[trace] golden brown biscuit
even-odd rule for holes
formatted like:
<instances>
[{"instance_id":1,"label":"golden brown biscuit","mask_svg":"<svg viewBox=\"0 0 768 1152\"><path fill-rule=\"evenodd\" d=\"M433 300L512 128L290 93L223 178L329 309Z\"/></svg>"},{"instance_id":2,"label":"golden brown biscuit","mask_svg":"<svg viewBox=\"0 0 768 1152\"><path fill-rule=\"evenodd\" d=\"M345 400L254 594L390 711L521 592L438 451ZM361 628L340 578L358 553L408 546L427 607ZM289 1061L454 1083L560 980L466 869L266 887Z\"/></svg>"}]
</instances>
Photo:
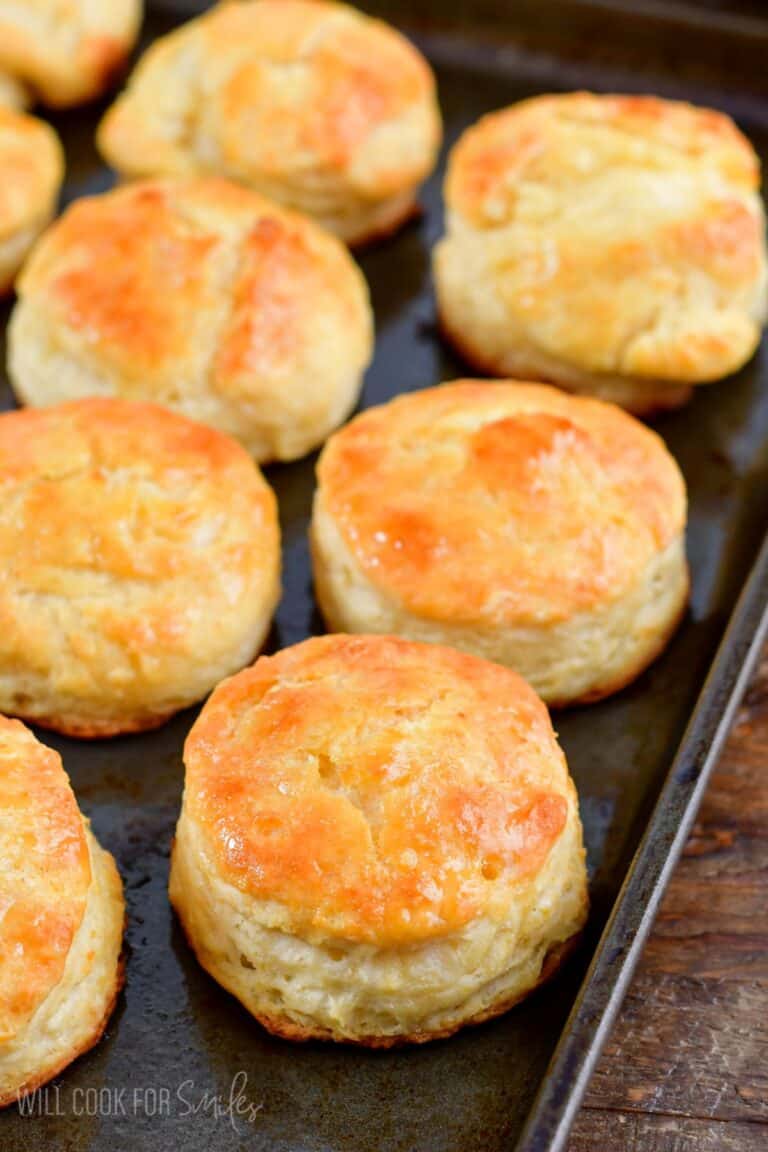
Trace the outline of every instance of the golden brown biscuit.
<instances>
[{"instance_id":1,"label":"golden brown biscuit","mask_svg":"<svg viewBox=\"0 0 768 1152\"><path fill-rule=\"evenodd\" d=\"M19 298L9 333L9 375L22 402L40 406L98 393L156 401L238 438L259 461L296 458L317 446L355 404L372 350L372 318L365 280L344 246L307 219L276 206L248 190L214 177L139 183L75 203L39 242L18 284Z\"/></svg>"},{"instance_id":2,"label":"golden brown biscuit","mask_svg":"<svg viewBox=\"0 0 768 1152\"><path fill-rule=\"evenodd\" d=\"M109 163L127 177L215 172L243 182L263 194L310 215L351 244L394 229L414 211L418 187L433 168L442 133L432 72L418 51L390 27L347 6L318 0L250 0L220 5L156 42L139 62L126 91L107 114L99 130L98 145Z\"/></svg>"},{"instance_id":3,"label":"golden brown biscuit","mask_svg":"<svg viewBox=\"0 0 768 1152\"><path fill-rule=\"evenodd\" d=\"M0 295L12 291L15 277L29 250L54 214L64 174L64 158L57 135L49 124L0 105Z\"/></svg>"},{"instance_id":4,"label":"golden brown biscuit","mask_svg":"<svg viewBox=\"0 0 768 1152\"><path fill-rule=\"evenodd\" d=\"M587 908L586 874L576 793L544 705L515 673L454 650L392 638L336 636L312 639L258 662L216 689L187 738L185 794L172 858L170 896L201 964L269 1030L292 1039L323 1038L381 1047L432 1039L503 1012L549 975L583 925Z\"/></svg>"},{"instance_id":5,"label":"golden brown biscuit","mask_svg":"<svg viewBox=\"0 0 768 1152\"><path fill-rule=\"evenodd\" d=\"M75 736L100 737L157 726L172 713L200 699L223 677L251 661L266 636L279 592L279 531L273 494L244 450L229 438L157 406L94 398L43 410L16 411L0 416L0 709Z\"/></svg>"},{"instance_id":6,"label":"golden brown biscuit","mask_svg":"<svg viewBox=\"0 0 768 1152\"><path fill-rule=\"evenodd\" d=\"M311 534L316 593L328 625L337 631L391 633L453 646L516 668L546 701L555 704L599 698L630 682L662 649L684 610L689 588L684 543L686 496L682 475L659 437L612 404L570 396L544 385L463 381L405 396L363 413L329 441L320 459Z\"/></svg>"},{"instance_id":7,"label":"golden brown biscuit","mask_svg":"<svg viewBox=\"0 0 768 1152\"><path fill-rule=\"evenodd\" d=\"M442 327L468 360L485 373L550 380L574 391L596 394L641 414L687 401L693 384L715 380L739 369L756 350L766 312L765 218L759 194L759 163L753 148L728 117L713 111L649 97L598 96L580 93L531 99L483 118L463 135L451 153L446 181L447 234L434 251L434 268Z\"/></svg>"},{"instance_id":8,"label":"golden brown biscuit","mask_svg":"<svg viewBox=\"0 0 768 1152\"><path fill-rule=\"evenodd\" d=\"M0 1001L0 1108L49 1080L100 1039L122 984L121 950L124 914L123 888L111 855L101 849L80 813L58 753L40 743L22 723L0 716Z\"/></svg>"},{"instance_id":9,"label":"golden brown biscuit","mask_svg":"<svg viewBox=\"0 0 768 1152\"><path fill-rule=\"evenodd\" d=\"M83 103L100 95L110 87L115 77L124 67L138 35L142 12L142 0L0 0L0 73L6 73L14 83L17 93L26 88L32 98L54 107L66 107Z\"/></svg>"}]
</instances>

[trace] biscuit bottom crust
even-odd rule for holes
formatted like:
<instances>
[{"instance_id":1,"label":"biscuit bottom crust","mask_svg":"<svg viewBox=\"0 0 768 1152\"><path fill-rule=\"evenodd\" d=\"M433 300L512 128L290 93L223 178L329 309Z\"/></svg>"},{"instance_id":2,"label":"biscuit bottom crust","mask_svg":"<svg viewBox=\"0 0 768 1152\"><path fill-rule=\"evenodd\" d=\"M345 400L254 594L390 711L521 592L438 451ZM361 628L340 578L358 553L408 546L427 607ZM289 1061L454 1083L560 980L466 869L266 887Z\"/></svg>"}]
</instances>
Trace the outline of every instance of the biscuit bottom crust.
<instances>
[{"instance_id":1,"label":"biscuit bottom crust","mask_svg":"<svg viewBox=\"0 0 768 1152\"><path fill-rule=\"evenodd\" d=\"M73 739L92 740L106 739L122 735L127 735L154 730L164 725L175 713L176 709L155 715L141 714L116 720L107 719L103 721L86 718L81 720L72 715L62 715L40 716L24 713L23 706L15 710L9 709L15 717L25 722L50 731L55 731Z\"/></svg>"},{"instance_id":2,"label":"biscuit bottom crust","mask_svg":"<svg viewBox=\"0 0 768 1152\"><path fill-rule=\"evenodd\" d=\"M515 669L550 706L592 702L616 692L634 680L662 652L680 622L688 601L689 579L683 534L678 534L667 547L654 555L635 585L616 598L554 624L521 623L500 625L492 620L474 622L434 619L418 616L368 579L352 554L318 492L315 499L311 536L315 593L330 631L400 635L412 640L445 644Z\"/></svg>"},{"instance_id":3,"label":"biscuit bottom crust","mask_svg":"<svg viewBox=\"0 0 768 1152\"><path fill-rule=\"evenodd\" d=\"M92 879L84 916L70 948L62 979L38 1008L26 1027L10 1044L0 1046L0 1108L16 1103L21 1097L48 1082L79 1056L95 1045L101 1038L123 984L122 942L125 912L122 884L112 856L102 849L86 825L86 834L91 857Z\"/></svg>"},{"instance_id":4,"label":"biscuit bottom crust","mask_svg":"<svg viewBox=\"0 0 768 1152\"><path fill-rule=\"evenodd\" d=\"M403 193L380 201L356 205L353 211L343 214L318 216L318 222L352 248L360 248L389 238L420 212L415 192L409 189ZM305 211L298 201L294 210Z\"/></svg>"},{"instance_id":5,"label":"biscuit bottom crust","mask_svg":"<svg viewBox=\"0 0 768 1152\"><path fill-rule=\"evenodd\" d=\"M327 1029L301 1027L288 1017L272 1017L255 1014L255 1018L268 1032L281 1038L297 1042L308 1042L313 1040L334 1041L374 1049L389 1049L410 1044L421 1044L440 1039L447 1039L463 1027L476 1026L494 1019L510 1010L553 978L577 947L582 935L581 929L561 944L554 946L546 953L538 980L531 988L506 1000L500 1000L476 1015L439 1031L421 1032L398 1036L359 1036L353 1037L339 1036Z\"/></svg>"},{"instance_id":6,"label":"biscuit bottom crust","mask_svg":"<svg viewBox=\"0 0 768 1152\"><path fill-rule=\"evenodd\" d=\"M467 1024L476 1024L503 1013L551 976L572 948L586 919L588 904L581 829L574 799L566 826L539 873L510 892L503 919L482 915L456 931L421 942L388 947L321 936L310 938L292 933L276 903L254 899L222 879L206 853L203 839L189 816L182 814L172 855L170 897L201 966L240 1001L268 1031L292 1040L322 1039L380 1048L446 1037Z\"/></svg>"},{"instance_id":7,"label":"biscuit bottom crust","mask_svg":"<svg viewBox=\"0 0 768 1152\"><path fill-rule=\"evenodd\" d=\"M531 347L510 348L495 356L477 346L451 319L447 307L440 310L438 321L441 334L466 364L483 375L503 379L512 378L552 384L573 395L588 396L616 404L633 415L646 419L664 412L677 410L690 402L694 393L694 384L660 379L644 379L607 373L597 374L585 372ZM743 365L737 364L734 371Z\"/></svg>"}]
</instances>

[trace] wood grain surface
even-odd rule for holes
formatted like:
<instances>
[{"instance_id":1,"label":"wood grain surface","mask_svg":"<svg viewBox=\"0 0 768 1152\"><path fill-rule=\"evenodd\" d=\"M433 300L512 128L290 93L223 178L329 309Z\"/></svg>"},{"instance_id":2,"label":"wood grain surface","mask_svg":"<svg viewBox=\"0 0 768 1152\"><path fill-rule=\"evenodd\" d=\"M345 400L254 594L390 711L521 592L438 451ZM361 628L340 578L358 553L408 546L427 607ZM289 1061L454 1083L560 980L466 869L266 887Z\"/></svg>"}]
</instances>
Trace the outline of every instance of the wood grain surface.
<instances>
[{"instance_id":1,"label":"wood grain surface","mask_svg":"<svg viewBox=\"0 0 768 1152\"><path fill-rule=\"evenodd\" d=\"M768 647L706 795L695 826L671 884L614 1032L605 1050L572 1133L570 1152L764 1152L768 1149Z\"/></svg>"}]
</instances>

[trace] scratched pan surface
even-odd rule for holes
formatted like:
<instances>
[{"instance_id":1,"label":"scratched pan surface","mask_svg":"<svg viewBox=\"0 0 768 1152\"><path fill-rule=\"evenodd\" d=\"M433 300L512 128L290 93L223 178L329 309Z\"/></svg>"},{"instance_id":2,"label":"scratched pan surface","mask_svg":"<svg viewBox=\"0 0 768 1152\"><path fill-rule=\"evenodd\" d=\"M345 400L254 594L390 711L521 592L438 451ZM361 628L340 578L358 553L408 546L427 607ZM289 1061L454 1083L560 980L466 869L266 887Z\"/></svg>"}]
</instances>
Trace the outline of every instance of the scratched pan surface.
<instances>
[{"instance_id":1,"label":"scratched pan surface","mask_svg":"<svg viewBox=\"0 0 768 1152\"><path fill-rule=\"evenodd\" d=\"M315 1045L294 1047L269 1037L194 962L165 899L169 850L182 787L181 745L196 713L184 713L155 734L88 745L43 735L60 749L80 801L102 841L116 856L126 884L129 911L127 986L103 1043L57 1080L58 1090L33 1102L34 1117L11 1110L0 1116L1 1152L220 1150L244 1148L274 1152L486 1152L559 1147L600 1036L630 968L632 945L647 929L643 911L657 898L676 829L690 819L711 743L717 738L768 597L766 568L751 581L702 702L696 702L768 526L768 363L764 352L735 379L701 390L689 408L656 425L683 467L690 493L689 555L694 579L690 613L665 655L631 689L600 705L561 714L555 719L581 796L593 900L590 924L580 954L553 983L502 1019L431 1046L386 1055ZM761 28L716 17L719 27L596 10L589 5L520 3L514 18L492 3L476 3L449 22L439 5L415 5L422 27L415 31L436 65L449 144L479 114L541 90L577 87L650 90L712 102L736 114L762 152L768 144L768 105L760 97ZM423 218L360 259L372 290L378 330L376 356L363 394L364 406L455 376L464 370L436 338L428 252L442 229L438 174L425 190ZM270 644L283 647L322 629L313 603L306 538L315 460L268 470L280 500L285 546L285 591ZM99 109L57 117L69 158L68 200L111 183L91 144ZM170 4L147 19L148 40L180 19L183 4ZM637 850L666 779L666 791L642 850ZM613 908L634 857L634 872L624 902ZM565 1025L591 961L596 961L570 1023ZM402 12L392 3L376 9L397 20ZM599 949L597 944L614 908L614 919ZM696 74L686 72L683 58L696 61ZM692 716L694 725L681 749L681 739ZM546 1073L559 1040L559 1057Z\"/></svg>"}]
</instances>

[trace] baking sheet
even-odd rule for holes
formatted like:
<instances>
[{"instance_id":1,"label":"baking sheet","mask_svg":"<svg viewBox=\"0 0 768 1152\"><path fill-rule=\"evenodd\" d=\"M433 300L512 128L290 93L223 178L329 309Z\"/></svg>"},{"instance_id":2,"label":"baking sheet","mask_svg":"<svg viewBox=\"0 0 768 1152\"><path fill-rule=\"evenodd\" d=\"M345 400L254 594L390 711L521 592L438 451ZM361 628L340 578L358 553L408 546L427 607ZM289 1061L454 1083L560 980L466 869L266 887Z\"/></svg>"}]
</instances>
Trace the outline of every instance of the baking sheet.
<instances>
[{"instance_id":1,"label":"baking sheet","mask_svg":"<svg viewBox=\"0 0 768 1152\"><path fill-rule=\"evenodd\" d=\"M700 391L689 408L655 422L683 469L690 492L689 556L693 575L692 609L666 653L634 686L604 703L557 714L555 721L580 793L590 873L592 912L582 948L557 979L503 1018L445 1041L412 1050L373 1053L321 1045L294 1046L270 1037L198 967L173 918L166 897L168 855L182 788L181 748L196 712L186 711L156 733L88 745L42 733L61 752L80 801L102 843L115 854L126 885L129 912L127 986L103 1043L26 1106L0 1115L0 1150L197 1151L245 1148L273 1152L486 1152L513 1148L520 1137L527 1151L558 1147L633 959L631 940L642 937L675 849L733 705L768 599L766 558L744 600L703 705L693 714L712 661L768 527L768 364L763 352L738 377ZM553 23L551 45L539 16L527 42L520 41L521 4L506 40L504 5L463 4L460 21L437 26L439 5L416 5L422 41L436 66L448 146L465 126L488 110L540 91L579 86L659 91L709 101L737 114L763 154L768 143L768 107L743 68L737 82L713 72L688 78L656 61L653 80L629 62L599 59L567 51L569 27ZM429 273L429 249L441 233L440 171L424 190L424 215L393 239L361 254L377 318L377 349L363 395L363 407L467 371L438 340ZM282 647L323 629L312 598L306 531L313 487L314 458L267 470L279 497L284 538L284 595L268 647ZM69 165L65 200L107 187L111 180L92 147L99 108L54 117L65 143ZM568 1031L563 1030L612 909L615 917ZM166 12L147 17L149 37L181 18ZM667 794L641 854L635 856L666 780ZM616 898L635 859L628 896L616 911ZM524 1137L523 1128L541 1086L543 1091ZM378 4L376 10L400 16L399 5ZM545 1081L545 1072L560 1039L559 1056ZM670 775L691 717L694 724ZM4 384L3 405L13 402Z\"/></svg>"}]
</instances>

